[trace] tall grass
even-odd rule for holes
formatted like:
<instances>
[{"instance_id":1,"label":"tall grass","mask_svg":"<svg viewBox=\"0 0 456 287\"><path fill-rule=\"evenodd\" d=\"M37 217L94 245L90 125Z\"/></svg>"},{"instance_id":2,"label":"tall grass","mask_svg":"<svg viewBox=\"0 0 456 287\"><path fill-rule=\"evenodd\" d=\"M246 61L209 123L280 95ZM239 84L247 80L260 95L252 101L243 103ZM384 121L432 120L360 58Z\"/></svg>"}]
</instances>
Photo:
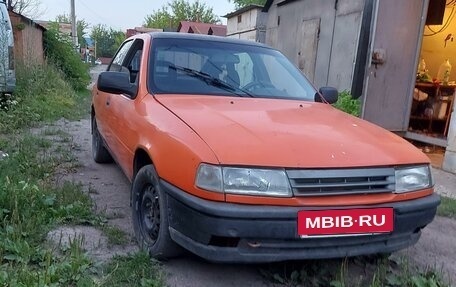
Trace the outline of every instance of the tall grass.
<instances>
[{"instance_id":1,"label":"tall grass","mask_svg":"<svg viewBox=\"0 0 456 287\"><path fill-rule=\"evenodd\" d=\"M0 133L9 133L25 127L31 126L39 122L45 121L53 121L62 117L70 118L70 119L89 113L88 109L82 108L81 102L84 101L88 102L88 91L75 92L72 88L63 78L62 74L51 64L28 66L21 66L17 68L17 90L13 96L13 99L8 106L0 110Z\"/></svg>"},{"instance_id":2,"label":"tall grass","mask_svg":"<svg viewBox=\"0 0 456 287\"><path fill-rule=\"evenodd\" d=\"M46 238L49 231L60 225L89 225L103 228L108 234L113 244L121 244L126 241L123 234L113 228L103 226L105 219L94 212L93 203L88 193L84 191L81 185L69 183L56 186L54 179L55 172L63 167L72 168L77 163L71 149L72 144L66 133L47 129L43 129L42 134L32 135L27 128L64 117L72 120L89 115L90 99L87 91L78 93L64 80L62 74L50 64L45 66L20 67L17 72L18 81L17 92L7 105L0 105L0 151L7 152L9 156L0 159L0 286L38 287L49 286L163 286L157 267L149 259L148 255L140 254L130 257L117 257L113 263L105 266L97 265L88 257L83 249L84 238L73 238L68 246L51 246Z\"/></svg>"},{"instance_id":3,"label":"tall grass","mask_svg":"<svg viewBox=\"0 0 456 287\"><path fill-rule=\"evenodd\" d=\"M58 224L74 224L83 223L96 224L98 219L92 212L92 203L90 197L83 191L81 186L69 183L59 187L53 186L51 176L58 166L62 158L55 154L50 153L46 147L49 147L42 138L27 135L0 142L0 149L8 151L10 156L0 162L0 286L47 286L57 283L61 286L69 286L82 276L87 276L85 271L90 266L89 262L77 244L65 252L64 257L54 257L52 249L46 248L43 243L48 231Z\"/></svg>"}]
</instances>

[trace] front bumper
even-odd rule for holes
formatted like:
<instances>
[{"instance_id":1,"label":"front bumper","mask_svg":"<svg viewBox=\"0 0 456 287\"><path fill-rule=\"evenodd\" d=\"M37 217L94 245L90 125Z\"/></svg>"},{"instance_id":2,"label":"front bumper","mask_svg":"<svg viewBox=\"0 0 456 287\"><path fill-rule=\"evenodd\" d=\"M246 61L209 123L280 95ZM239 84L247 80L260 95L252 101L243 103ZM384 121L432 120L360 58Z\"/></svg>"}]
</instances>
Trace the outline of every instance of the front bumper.
<instances>
[{"instance_id":1,"label":"front bumper","mask_svg":"<svg viewBox=\"0 0 456 287\"><path fill-rule=\"evenodd\" d=\"M417 242L424 227L433 220L441 198L436 194L415 200L370 206L368 207L394 207L394 231L390 234L343 237L311 238L300 239L297 232L297 215L300 210L316 210L325 208L306 207L256 206L209 201L195 197L161 180L161 188L167 196L169 217L169 226L171 238L180 245L192 252L208 260L216 262L242 262L246 263L261 262L272 262L290 260L338 258L379 253L388 253L405 248ZM345 208L359 208L367 206L349 206Z\"/></svg>"}]
</instances>

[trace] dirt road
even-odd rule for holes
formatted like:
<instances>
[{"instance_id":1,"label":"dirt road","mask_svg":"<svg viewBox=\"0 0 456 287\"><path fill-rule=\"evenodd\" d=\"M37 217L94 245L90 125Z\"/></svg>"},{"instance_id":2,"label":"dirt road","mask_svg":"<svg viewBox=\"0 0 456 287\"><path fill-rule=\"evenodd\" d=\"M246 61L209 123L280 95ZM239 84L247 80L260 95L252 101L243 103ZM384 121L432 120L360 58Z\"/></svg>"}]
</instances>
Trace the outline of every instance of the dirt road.
<instances>
[{"instance_id":1,"label":"dirt road","mask_svg":"<svg viewBox=\"0 0 456 287\"><path fill-rule=\"evenodd\" d=\"M97 206L98 210L106 213L110 219L109 224L115 225L129 234L131 238L131 244L117 251L121 253L135 250L129 204L129 182L120 170L115 164L102 165L94 163L91 157L90 119L85 119L77 122L68 122L62 121L57 123L57 127L68 133L73 137L74 145L74 151L80 163L77 173L65 175L64 179L74 180L93 190L91 194ZM212 264L191 255L187 255L181 258L164 263L164 269L167 274L167 282L169 286L249 286L270 286L258 272L259 266L255 265L240 265ZM419 243L413 247L399 253L406 256L411 261L423 267L431 266L446 273L452 281L456 283L456 220L438 217L424 230Z\"/></svg>"}]
</instances>

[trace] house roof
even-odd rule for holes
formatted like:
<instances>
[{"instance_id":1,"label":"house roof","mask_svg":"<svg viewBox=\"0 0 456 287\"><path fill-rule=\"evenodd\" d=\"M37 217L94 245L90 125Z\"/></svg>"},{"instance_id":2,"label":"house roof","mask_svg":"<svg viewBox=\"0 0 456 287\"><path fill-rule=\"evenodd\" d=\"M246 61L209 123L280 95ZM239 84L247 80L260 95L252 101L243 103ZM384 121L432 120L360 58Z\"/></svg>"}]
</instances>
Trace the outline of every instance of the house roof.
<instances>
[{"instance_id":1,"label":"house roof","mask_svg":"<svg viewBox=\"0 0 456 287\"><path fill-rule=\"evenodd\" d=\"M13 11L9 10L8 11L9 15L12 15L16 17L20 17L22 22L26 23L35 27L42 30L42 31L46 31L48 29L39 23L21 14L19 14Z\"/></svg>"},{"instance_id":2,"label":"house roof","mask_svg":"<svg viewBox=\"0 0 456 287\"><path fill-rule=\"evenodd\" d=\"M59 23L52 21L48 21L36 20L35 22L42 26L46 29L48 29L50 25L57 24L58 24L58 28L61 33L71 34L71 24L67 23Z\"/></svg>"},{"instance_id":3,"label":"house roof","mask_svg":"<svg viewBox=\"0 0 456 287\"><path fill-rule=\"evenodd\" d=\"M267 0L264 7L262 11L264 12L268 12L269 9L272 5L274 1L275 0ZM296 1L298 0L282 0L277 3L277 6L282 6L292 2Z\"/></svg>"},{"instance_id":4,"label":"house roof","mask_svg":"<svg viewBox=\"0 0 456 287\"><path fill-rule=\"evenodd\" d=\"M227 18L231 18L248 11L255 9L262 9L263 7L263 6L255 4L251 4L251 5L246 6L239 9L233 12L227 14L221 17Z\"/></svg>"},{"instance_id":5,"label":"house roof","mask_svg":"<svg viewBox=\"0 0 456 287\"><path fill-rule=\"evenodd\" d=\"M227 32L227 30L226 26L224 27L214 26L212 26L209 28L208 35L225 36L226 36Z\"/></svg>"},{"instance_id":6,"label":"house roof","mask_svg":"<svg viewBox=\"0 0 456 287\"><path fill-rule=\"evenodd\" d=\"M209 30L211 27L215 29L213 29L214 35L225 36L226 34L226 25L222 25L207 23L195 22L185 21L181 21L177 30L178 32L183 33L187 33L204 34L208 35L209 34ZM215 34L216 30L218 34Z\"/></svg>"}]
</instances>

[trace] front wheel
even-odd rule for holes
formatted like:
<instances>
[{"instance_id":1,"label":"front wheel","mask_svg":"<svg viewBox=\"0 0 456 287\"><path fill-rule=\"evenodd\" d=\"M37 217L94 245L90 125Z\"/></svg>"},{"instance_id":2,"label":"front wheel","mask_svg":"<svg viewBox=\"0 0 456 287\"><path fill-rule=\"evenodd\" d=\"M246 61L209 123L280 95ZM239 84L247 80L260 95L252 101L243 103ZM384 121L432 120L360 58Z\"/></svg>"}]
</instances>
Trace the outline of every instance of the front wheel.
<instances>
[{"instance_id":1,"label":"front wheel","mask_svg":"<svg viewBox=\"0 0 456 287\"><path fill-rule=\"evenodd\" d=\"M153 165L148 165L141 168L135 177L132 188L132 217L134 230L137 241L141 248L148 251L151 256L160 260L167 259L179 255L182 250L171 238L169 232L169 225L167 209L167 201L159 186L159 181L158 176Z\"/></svg>"}]
</instances>

